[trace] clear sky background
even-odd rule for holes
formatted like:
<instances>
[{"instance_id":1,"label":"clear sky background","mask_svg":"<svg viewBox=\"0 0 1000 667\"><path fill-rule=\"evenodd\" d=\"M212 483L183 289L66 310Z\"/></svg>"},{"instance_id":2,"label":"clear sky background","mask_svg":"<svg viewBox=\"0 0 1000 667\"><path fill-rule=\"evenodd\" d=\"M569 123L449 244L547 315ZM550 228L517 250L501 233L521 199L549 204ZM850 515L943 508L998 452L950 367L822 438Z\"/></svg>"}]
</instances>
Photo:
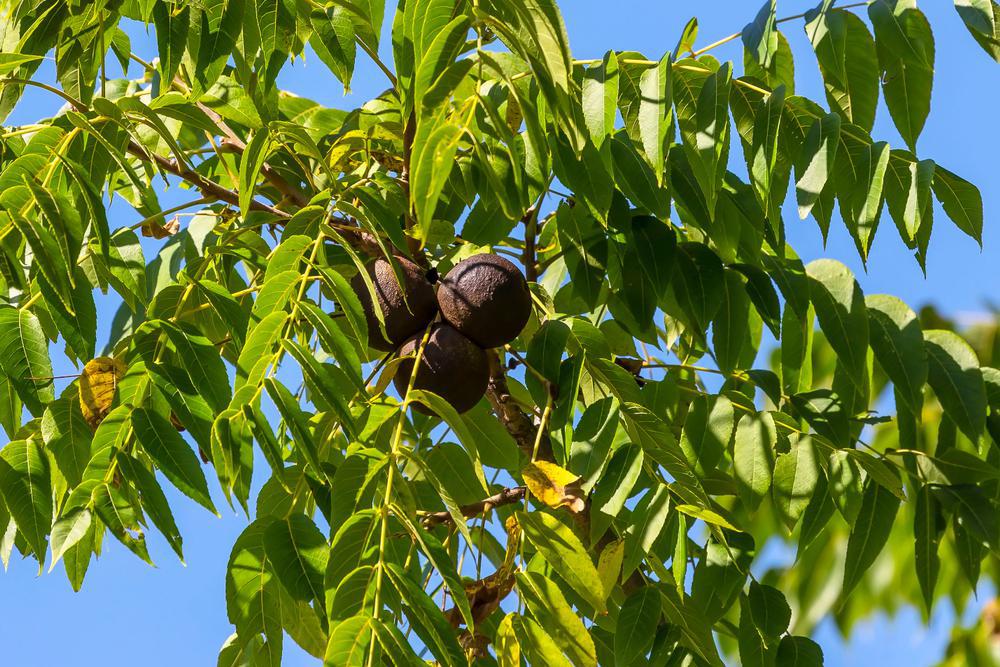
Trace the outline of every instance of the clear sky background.
<instances>
[{"instance_id":1,"label":"clear sky background","mask_svg":"<svg viewBox=\"0 0 1000 667\"><path fill-rule=\"evenodd\" d=\"M69 665L86 667L214 665L217 651L232 629L226 617L224 589L225 569L231 546L248 519L229 510L219 492L214 498L224 517L216 518L165 484L184 541L186 565L181 565L158 534L149 536L150 550L157 567L151 569L108 536L101 559L92 563L81 593L73 593L59 564L54 572L38 577L35 561L13 560L8 572L0 574L0 642L3 664L18 667ZM958 231L937 207L926 280L885 214L865 272L844 226L835 219L826 249L814 221L799 221L793 204L785 209L789 240L805 261L825 256L839 259L855 270L865 294L892 293L916 307L932 302L947 314L969 320L987 315L990 302L1000 305L1000 240L996 232L1000 203L1000 133L993 131L1000 102L1000 67L977 47L947 0L926 0L920 5L931 21L937 43L936 73L931 114L918 145L919 157L929 157L981 187L985 206L984 249ZM698 12L703 45L738 30L756 14L758 1L704 0L696 3L665 0L565 0L562 7L575 57L599 57L609 49L638 50L655 59L673 47L692 11ZM843 641L829 621L816 632L830 665L931 665L940 658L955 616L943 600L927 629L914 609L903 610L891 619L880 616L859 625L850 641ZM347 95L314 56L287 67L278 80L281 87L333 107L353 108L386 88L383 76L360 52L351 95ZM823 101L822 84L800 20L782 25L796 56L796 92ZM61 103L42 91L30 90L5 125L26 123L55 114ZM156 53L152 32L137 26L131 32L134 51L148 60ZM882 105L873 135L895 146L904 146ZM99 327L105 338L119 301L109 297L99 301ZM128 207L116 203L110 210L113 229L136 222L139 217ZM285 665L292 667L317 664L287 640ZM194 198L191 193L174 188L160 195L164 208ZM781 0L778 16L798 14L816 3ZM743 61L739 40L715 50L716 57ZM53 79L52 63L46 63L36 76L44 81ZM146 240L147 261L164 242ZM385 38L382 50L385 60L391 59ZM74 371L57 365L56 373ZM118 64L109 65L114 77Z\"/></svg>"}]
</instances>

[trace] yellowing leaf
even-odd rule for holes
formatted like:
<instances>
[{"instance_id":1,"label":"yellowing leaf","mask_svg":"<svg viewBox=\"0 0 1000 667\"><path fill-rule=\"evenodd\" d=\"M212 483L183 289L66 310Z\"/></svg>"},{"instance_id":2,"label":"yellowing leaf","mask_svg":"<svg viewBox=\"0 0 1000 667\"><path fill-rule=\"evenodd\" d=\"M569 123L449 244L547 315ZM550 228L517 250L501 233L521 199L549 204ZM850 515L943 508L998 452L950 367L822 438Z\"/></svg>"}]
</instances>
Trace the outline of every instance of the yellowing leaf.
<instances>
[{"instance_id":1,"label":"yellowing leaf","mask_svg":"<svg viewBox=\"0 0 1000 667\"><path fill-rule=\"evenodd\" d=\"M521 533L521 528L515 515L511 515L507 519L504 524L507 535L507 541L504 562L500 570L508 573L513 572L515 565L515 560L519 549Z\"/></svg>"},{"instance_id":2,"label":"yellowing leaf","mask_svg":"<svg viewBox=\"0 0 1000 667\"><path fill-rule=\"evenodd\" d=\"M79 380L79 387L80 403L83 415L91 428L96 429L110 409L118 382L125 372L125 365L120 361L110 357L98 357L88 362L85 366Z\"/></svg>"},{"instance_id":3,"label":"yellowing leaf","mask_svg":"<svg viewBox=\"0 0 1000 667\"><path fill-rule=\"evenodd\" d=\"M141 226L141 232L143 236L153 238L158 240L170 237L176 235L180 230L180 225L179 221L176 217L165 223L156 218L147 219Z\"/></svg>"},{"instance_id":4,"label":"yellowing leaf","mask_svg":"<svg viewBox=\"0 0 1000 667\"><path fill-rule=\"evenodd\" d=\"M585 508L585 502L582 491L579 485L580 477L555 464L544 461L538 461L525 466L521 471L527 487L536 498L552 508L567 507L571 512L576 513L582 512Z\"/></svg>"},{"instance_id":5,"label":"yellowing leaf","mask_svg":"<svg viewBox=\"0 0 1000 667\"><path fill-rule=\"evenodd\" d=\"M714 511L688 504L682 504L674 507L677 511L696 519L700 519L707 523L732 530L741 531L724 517Z\"/></svg>"},{"instance_id":6,"label":"yellowing leaf","mask_svg":"<svg viewBox=\"0 0 1000 667\"><path fill-rule=\"evenodd\" d=\"M597 568L600 579L603 585L605 596L609 597L619 579L624 556L624 549L625 545L624 540L619 539L605 546L599 557Z\"/></svg>"}]
</instances>

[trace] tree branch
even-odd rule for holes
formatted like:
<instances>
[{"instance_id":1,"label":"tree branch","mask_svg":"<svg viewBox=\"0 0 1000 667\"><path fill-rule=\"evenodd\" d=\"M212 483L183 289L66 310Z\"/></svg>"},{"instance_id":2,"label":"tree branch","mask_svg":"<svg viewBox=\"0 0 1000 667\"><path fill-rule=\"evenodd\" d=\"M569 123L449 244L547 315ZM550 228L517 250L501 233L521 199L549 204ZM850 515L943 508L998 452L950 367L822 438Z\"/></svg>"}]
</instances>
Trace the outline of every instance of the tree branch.
<instances>
[{"instance_id":1,"label":"tree branch","mask_svg":"<svg viewBox=\"0 0 1000 667\"><path fill-rule=\"evenodd\" d=\"M474 518L487 512L496 507L512 504L520 501L526 496L526 486L505 488L496 494L475 503L464 505L459 508L463 516L467 518ZM424 514L421 519L422 524L429 529L439 525L453 522L452 516L446 510Z\"/></svg>"},{"instance_id":2,"label":"tree branch","mask_svg":"<svg viewBox=\"0 0 1000 667\"><path fill-rule=\"evenodd\" d=\"M180 165L174 160L147 151L134 140L130 140L128 147L129 153L143 160L150 161L163 170L181 178L194 186L205 195L231 204L239 207L239 196L235 191L227 189L195 171ZM291 219L291 214L257 200L251 200L250 209L269 213L284 220Z\"/></svg>"},{"instance_id":3,"label":"tree branch","mask_svg":"<svg viewBox=\"0 0 1000 667\"><path fill-rule=\"evenodd\" d=\"M490 349L487 353L490 370L490 379L486 395L496 415L524 454L530 458L534 449L538 429L533 422L517 405L510 394L505 374L496 351ZM550 461L554 460L551 443L544 433L539 443L538 458Z\"/></svg>"}]
</instances>

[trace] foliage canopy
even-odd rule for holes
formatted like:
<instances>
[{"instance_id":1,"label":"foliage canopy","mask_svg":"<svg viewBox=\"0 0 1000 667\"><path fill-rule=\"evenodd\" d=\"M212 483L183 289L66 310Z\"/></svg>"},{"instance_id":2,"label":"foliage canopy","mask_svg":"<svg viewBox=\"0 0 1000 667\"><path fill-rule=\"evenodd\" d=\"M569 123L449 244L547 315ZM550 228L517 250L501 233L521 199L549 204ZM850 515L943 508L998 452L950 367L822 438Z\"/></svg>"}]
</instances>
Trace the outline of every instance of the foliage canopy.
<instances>
[{"instance_id":1,"label":"foliage canopy","mask_svg":"<svg viewBox=\"0 0 1000 667\"><path fill-rule=\"evenodd\" d=\"M53 117L3 131L0 161L0 422L10 441L0 449L0 553L5 567L14 552L63 567L76 590L108 534L147 562L146 530L157 530L181 559L184 547L161 481L216 513L209 477L250 520L227 563L226 606L235 631L220 651L219 665L279 665L286 636L326 664L558 665L719 664L726 655L749 665L820 665L823 651L806 636L829 613L844 630L873 610L913 602L928 611L942 595L961 606L982 576L995 575L1000 539L1000 375L996 328L967 330L888 295L864 295L848 267L830 258L803 264L786 240L782 209L792 187L800 216L813 218L824 236L841 219L865 262L885 213L923 268L929 250L935 199L957 228L982 243L983 205L976 186L916 151L932 98L935 46L931 27L913 0L820 5L800 16L779 19L770 0L740 33L700 48L696 19L684 28L675 49L661 53L609 52L599 59L574 60L555 0L407 0L387 13L383 0L8 0L0 4L0 115L7 117L29 85L61 97L66 105ZM466 257L486 250L516 259L532 287L532 318L513 344L488 352L491 377L485 400L463 415L432 393L388 390L398 365L370 349L362 301L349 282L371 258L405 255L439 276ZM358 57L372 57L388 80L386 91L353 111L327 108L275 86L281 68L308 48L347 89ZM822 102L798 96L785 26L806 30L826 89ZM990 0L955 0L956 9L979 47L1000 61L1000 5ZM786 541L796 563L753 576L754 557L768 540ZM132 54L127 27L145 24L155 31L159 57L148 63ZM894 148L870 136L881 98L905 144ZM97 353L98 304L120 303L104 354ZM64 354L83 371L57 392L52 354ZM116 197L143 219L115 229L105 209ZM176 208L159 205L157 179L194 196ZM711 50L742 38L743 63L718 62ZM956 665L983 645L972 633L951 647ZM110 78L115 62L143 66L139 79ZM55 56L56 86L34 77L43 59ZM391 33L391 68L377 56L383 32Z\"/></svg>"}]
</instances>

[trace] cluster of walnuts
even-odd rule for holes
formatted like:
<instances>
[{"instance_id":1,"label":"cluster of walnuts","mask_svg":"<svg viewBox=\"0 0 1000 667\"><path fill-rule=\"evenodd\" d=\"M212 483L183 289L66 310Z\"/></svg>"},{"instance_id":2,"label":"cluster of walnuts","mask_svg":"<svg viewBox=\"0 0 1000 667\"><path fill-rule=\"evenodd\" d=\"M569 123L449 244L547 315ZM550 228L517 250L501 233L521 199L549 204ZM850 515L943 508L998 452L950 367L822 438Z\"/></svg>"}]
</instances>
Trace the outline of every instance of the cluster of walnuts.
<instances>
[{"instance_id":1,"label":"cluster of walnuts","mask_svg":"<svg viewBox=\"0 0 1000 667\"><path fill-rule=\"evenodd\" d=\"M402 279L398 281L389 262L381 257L367 267L383 319L385 332L383 336L371 294L361 274L353 279L352 286L359 296L367 317L370 347L384 351L395 351L403 359L394 376L394 385L401 395L407 390L412 373L415 354L430 323L431 329L415 379L414 388L429 391L443 398L460 413L471 409L484 396L489 380L489 364L485 350L507 344L519 335L531 315L531 296L525 278L513 263L495 254L478 254L459 262L441 280L433 281L434 271L428 272L408 259L396 256ZM424 406L416 404L417 410L430 413Z\"/></svg>"}]
</instances>

